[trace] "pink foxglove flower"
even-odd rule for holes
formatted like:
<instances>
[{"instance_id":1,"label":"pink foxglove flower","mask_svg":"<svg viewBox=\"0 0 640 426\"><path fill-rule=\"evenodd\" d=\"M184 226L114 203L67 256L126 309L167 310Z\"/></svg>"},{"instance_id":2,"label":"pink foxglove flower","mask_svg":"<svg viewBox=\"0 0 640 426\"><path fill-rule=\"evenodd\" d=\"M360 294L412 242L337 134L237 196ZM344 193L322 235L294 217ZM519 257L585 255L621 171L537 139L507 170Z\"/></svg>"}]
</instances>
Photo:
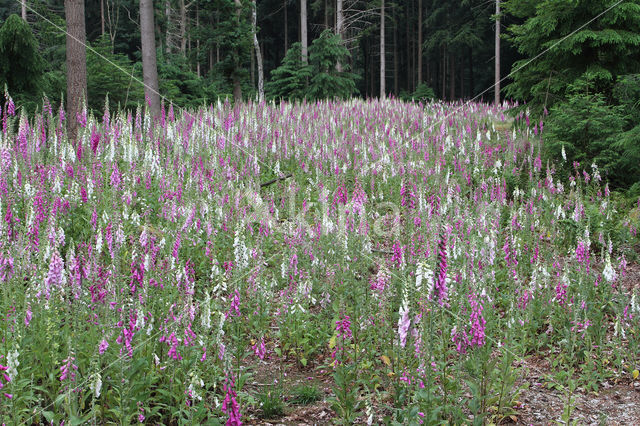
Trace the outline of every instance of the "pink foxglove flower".
<instances>
[{"instance_id":1,"label":"pink foxglove flower","mask_svg":"<svg viewBox=\"0 0 640 426\"><path fill-rule=\"evenodd\" d=\"M226 392L222 407L222 411L229 416L229 417L226 423L227 426L240 426L242 423L240 419L241 415L239 411L239 405L236 399L237 395L234 389L234 384L233 380L228 375L226 381L223 385L223 390Z\"/></svg>"}]
</instances>

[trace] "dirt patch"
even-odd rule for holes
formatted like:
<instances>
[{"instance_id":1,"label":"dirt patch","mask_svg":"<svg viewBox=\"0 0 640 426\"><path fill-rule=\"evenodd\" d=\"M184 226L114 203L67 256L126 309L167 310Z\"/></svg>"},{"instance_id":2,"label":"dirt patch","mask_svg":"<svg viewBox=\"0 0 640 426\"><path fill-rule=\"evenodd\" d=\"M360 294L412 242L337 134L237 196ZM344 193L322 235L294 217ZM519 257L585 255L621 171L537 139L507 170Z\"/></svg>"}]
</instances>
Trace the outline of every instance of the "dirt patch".
<instances>
[{"instance_id":1,"label":"dirt patch","mask_svg":"<svg viewBox=\"0 0 640 426\"><path fill-rule=\"evenodd\" d=\"M584 425L637 425L640 420L640 382L612 385L603 384L603 390L598 393L574 393L570 419ZM519 411L518 423L544 425L551 425L561 421L569 400L568 395L554 389L549 389L540 383L536 383L521 393L520 400L522 405Z\"/></svg>"}]
</instances>

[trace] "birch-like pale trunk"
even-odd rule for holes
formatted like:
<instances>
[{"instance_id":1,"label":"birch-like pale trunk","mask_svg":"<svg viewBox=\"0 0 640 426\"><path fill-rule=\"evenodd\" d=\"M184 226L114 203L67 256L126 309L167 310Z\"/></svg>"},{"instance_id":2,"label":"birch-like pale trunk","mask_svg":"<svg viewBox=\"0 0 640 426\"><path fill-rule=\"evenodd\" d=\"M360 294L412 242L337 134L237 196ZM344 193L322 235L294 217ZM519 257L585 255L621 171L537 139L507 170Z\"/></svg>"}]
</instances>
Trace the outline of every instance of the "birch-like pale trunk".
<instances>
[{"instance_id":1,"label":"birch-like pale trunk","mask_svg":"<svg viewBox=\"0 0 640 426\"><path fill-rule=\"evenodd\" d=\"M380 28L380 98L383 99L386 93L385 82L386 82L385 65L386 60L385 55L385 1L383 0L381 2L380 17L381 15Z\"/></svg>"},{"instance_id":2,"label":"birch-like pale trunk","mask_svg":"<svg viewBox=\"0 0 640 426\"><path fill-rule=\"evenodd\" d=\"M257 0L253 0L252 17L252 24L253 36L254 50L255 52L258 71L258 99L261 103L264 99L264 73L263 68L262 57L260 47L257 36Z\"/></svg>"},{"instance_id":3,"label":"birch-like pale trunk","mask_svg":"<svg viewBox=\"0 0 640 426\"><path fill-rule=\"evenodd\" d=\"M307 0L301 0L300 16L301 34L301 59L302 63L306 65L308 62L308 49L307 26Z\"/></svg>"},{"instance_id":4,"label":"birch-like pale trunk","mask_svg":"<svg viewBox=\"0 0 640 426\"><path fill-rule=\"evenodd\" d=\"M423 66L423 50L422 46L423 42L422 29L423 24L422 17L423 13L422 4L422 0L418 0L418 48L417 79L417 83L419 86L422 82L423 78L422 70Z\"/></svg>"},{"instance_id":5,"label":"birch-like pale trunk","mask_svg":"<svg viewBox=\"0 0 640 426\"><path fill-rule=\"evenodd\" d=\"M500 0L496 0L496 18L495 41L495 67L494 90L494 103L499 106L500 103L500 28L501 25L500 20Z\"/></svg>"},{"instance_id":6,"label":"birch-like pale trunk","mask_svg":"<svg viewBox=\"0 0 640 426\"><path fill-rule=\"evenodd\" d=\"M343 12L343 0L336 0L336 33L342 40L343 38L344 17ZM337 72L342 72L342 65L339 61L336 65Z\"/></svg>"}]
</instances>

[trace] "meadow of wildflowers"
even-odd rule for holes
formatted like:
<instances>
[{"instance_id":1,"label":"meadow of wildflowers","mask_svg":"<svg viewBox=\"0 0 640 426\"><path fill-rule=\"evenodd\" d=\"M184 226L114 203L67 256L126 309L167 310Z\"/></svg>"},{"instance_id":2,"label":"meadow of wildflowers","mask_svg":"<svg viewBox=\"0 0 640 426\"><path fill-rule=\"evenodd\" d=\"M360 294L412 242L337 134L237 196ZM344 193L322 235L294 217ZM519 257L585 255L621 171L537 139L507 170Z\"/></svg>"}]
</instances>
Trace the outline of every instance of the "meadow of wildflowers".
<instances>
[{"instance_id":1,"label":"meadow of wildflowers","mask_svg":"<svg viewBox=\"0 0 640 426\"><path fill-rule=\"evenodd\" d=\"M640 301L632 288L621 285L633 253L625 250L636 237L638 213L621 218L596 165L575 163L573 176L564 182L541 159L543 124L523 113L508 127L504 109L483 104L407 104L392 99L342 102L218 105L193 111L167 110L155 121L139 112L69 117L47 103L36 117L20 115L7 95L0 118L0 415L3 423L236 424L255 422L265 411L254 380L259 369L279 372L267 385L276 396L287 401L287 368L326 378L333 386L325 396L335 422L415 424L498 422L519 413L519 392L528 385L518 366L531 354L553 359L550 381L559 386L596 388L604 379L633 380L639 361ZM78 141L68 141L64 129L69 118L80 122Z\"/></svg>"}]
</instances>

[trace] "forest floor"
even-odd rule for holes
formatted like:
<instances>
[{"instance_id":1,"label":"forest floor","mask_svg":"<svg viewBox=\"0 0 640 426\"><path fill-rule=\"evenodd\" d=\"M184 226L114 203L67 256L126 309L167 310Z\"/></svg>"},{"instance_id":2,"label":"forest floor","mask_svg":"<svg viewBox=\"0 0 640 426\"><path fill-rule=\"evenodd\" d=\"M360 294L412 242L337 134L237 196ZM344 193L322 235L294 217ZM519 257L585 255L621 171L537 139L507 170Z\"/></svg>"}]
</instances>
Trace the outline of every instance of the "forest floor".
<instances>
[{"instance_id":1,"label":"forest floor","mask_svg":"<svg viewBox=\"0 0 640 426\"><path fill-rule=\"evenodd\" d=\"M630 376L611 379L598 383L596 391L579 386L570 396L565 389L554 385L552 361L553 353L534 355L513 363L523 374L516 384L521 389L514 415L502 419L499 424L546 425L563 424L562 419L569 407L571 424L588 425L640 425L640 379L634 380ZM252 381L246 385L254 395L275 388L272 383L279 382L284 411L280 417L265 419L259 409L245 413L245 423L252 425L317 425L334 424L335 416L329 401L332 395L333 378L331 373L321 363L328 360L328 353L304 367L293 361L280 364L266 360L255 366ZM314 386L321 391L322 398L308 405L296 404L292 401L291 390L305 384ZM626 274L619 282L621 290L629 294L640 287L640 264L630 264ZM383 424L385 415L389 414L384 401L379 401L380 405L374 408L375 413L372 424ZM364 425L367 420L362 416L359 420ZM473 422L473 416L469 415L469 422ZM610 331L613 335L613 323Z\"/></svg>"}]
</instances>

